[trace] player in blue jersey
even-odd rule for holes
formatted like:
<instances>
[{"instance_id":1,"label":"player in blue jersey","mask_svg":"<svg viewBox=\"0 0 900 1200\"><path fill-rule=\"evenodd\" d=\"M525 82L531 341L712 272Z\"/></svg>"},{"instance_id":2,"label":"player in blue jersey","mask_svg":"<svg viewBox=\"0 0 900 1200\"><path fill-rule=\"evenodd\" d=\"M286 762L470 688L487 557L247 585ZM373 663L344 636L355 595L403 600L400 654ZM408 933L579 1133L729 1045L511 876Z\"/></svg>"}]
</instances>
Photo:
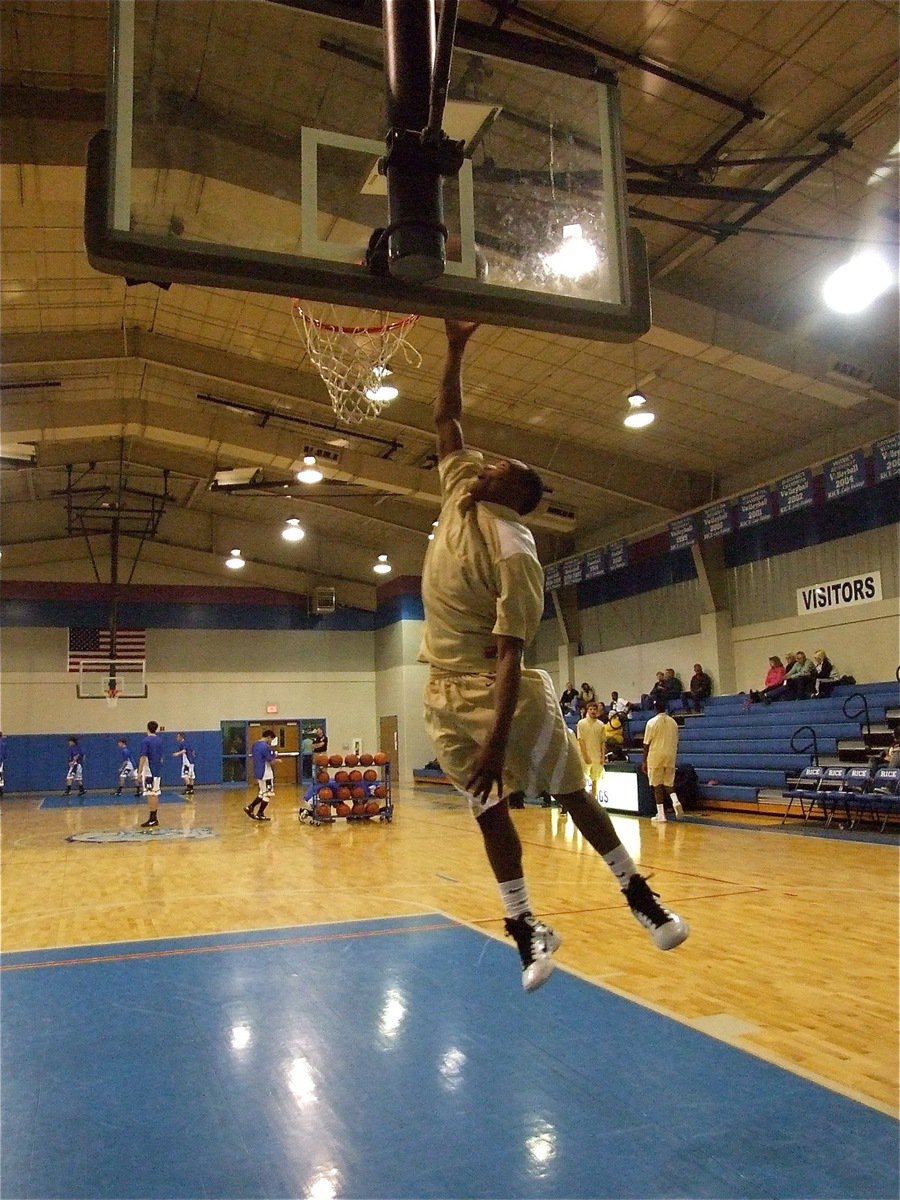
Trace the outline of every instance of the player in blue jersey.
<instances>
[{"instance_id":1,"label":"player in blue jersey","mask_svg":"<svg viewBox=\"0 0 900 1200\"><path fill-rule=\"evenodd\" d=\"M193 746L188 743L183 732L177 732L176 737L177 747L172 756L182 758L181 773L185 796L191 798L194 792L196 752Z\"/></svg>"},{"instance_id":2,"label":"player in blue jersey","mask_svg":"<svg viewBox=\"0 0 900 1200\"><path fill-rule=\"evenodd\" d=\"M142 795L138 772L133 763L132 757L126 739L123 737L116 740L120 757L118 775L118 786L115 792L116 796L122 795L125 780L130 780L135 784L137 797Z\"/></svg>"},{"instance_id":3,"label":"player in blue jersey","mask_svg":"<svg viewBox=\"0 0 900 1200\"><path fill-rule=\"evenodd\" d=\"M258 796L243 809L252 820L263 821L271 820L264 813L274 792L274 774L272 764L276 756L276 735L272 729L266 729L251 748L254 776L257 782ZM258 809L254 812L257 805Z\"/></svg>"},{"instance_id":4,"label":"player in blue jersey","mask_svg":"<svg viewBox=\"0 0 900 1200\"><path fill-rule=\"evenodd\" d=\"M161 779L163 760L163 742L157 731L159 726L155 720L147 723L147 733L141 744L138 769L139 777L143 782L144 795L147 799L149 811L148 820L141 824L141 828L154 828L159 826L158 813L159 798L161 793Z\"/></svg>"},{"instance_id":5,"label":"player in blue jersey","mask_svg":"<svg viewBox=\"0 0 900 1200\"><path fill-rule=\"evenodd\" d=\"M71 736L68 740L68 753L65 795L70 796L73 784L77 785L79 797L86 795L83 780L84 755L79 746L77 737Z\"/></svg>"}]
</instances>

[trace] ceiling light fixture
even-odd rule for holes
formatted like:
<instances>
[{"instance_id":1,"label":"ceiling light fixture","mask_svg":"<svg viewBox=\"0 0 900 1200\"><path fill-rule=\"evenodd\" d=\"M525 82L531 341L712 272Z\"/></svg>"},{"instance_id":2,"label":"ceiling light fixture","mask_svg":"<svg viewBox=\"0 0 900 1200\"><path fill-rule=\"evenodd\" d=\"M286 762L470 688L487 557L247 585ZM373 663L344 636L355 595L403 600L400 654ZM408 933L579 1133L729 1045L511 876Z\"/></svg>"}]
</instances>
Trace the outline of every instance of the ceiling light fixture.
<instances>
[{"instance_id":1,"label":"ceiling light fixture","mask_svg":"<svg viewBox=\"0 0 900 1200\"><path fill-rule=\"evenodd\" d=\"M245 561L241 555L241 551L237 548L233 548L230 552L230 557L225 560L225 565L233 570L237 570L242 569L245 565Z\"/></svg>"},{"instance_id":2,"label":"ceiling light fixture","mask_svg":"<svg viewBox=\"0 0 900 1200\"><path fill-rule=\"evenodd\" d=\"M576 280L596 269L599 264L599 256L596 246L584 238L581 224L564 225L562 244L556 251L543 257L544 265L555 274Z\"/></svg>"},{"instance_id":3,"label":"ceiling light fixture","mask_svg":"<svg viewBox=\"0 0 900 1200\"><path fill-rule=\"evenodd\" d=\"M366 388L365 397L370 400L379 401L383 403L389 402L397 398L399 391L396 386L389 384L379 384L378 386Z\"/></svg>"},{"instance_id":4,"label":"ceiling light fixture","mask_svg":"<svg viewBox=\"0 0 900 1200\"><path fill-rule=\"evenodd\" d=\"M302 483L311 485L320 482L323 478L323 474L317 465L316 457L312 455L306 455L303 459L304 467L297 475L297 480Z\"/></svg>"},{"instance_id":5,"label":"ceiling light fixture","mask_svg":"<svg viewBox=\"0 0 900 1200\"><path fill-rule=\"evenodd\" d=\"M378 574L386 574L391 572L392 568L388 561L388 554L378 554L376 562L373 567L373 571Z\"/></svg>"},{"instance_id":6,"label":"ceiling light fixture","mask_svg":"<svg viewBox=\"0 0 900 1200\"><path fill-rule=\"evenodd\" d=\"M300 525L299 519L295 518L288 518L281 535L284 540L291 542L300 542L305 536L305 531Z\"/></svg>"},{"instance_id":7,"label":"ceiling light fixture","mask_svg":"<svg viewBox=\"0 0 900 1200\"><path fill-rule=\"evenodd\" d=\"M637 429L646 427L655 420L655 415L651 410L644 408L647 404L647 399L638 385L638 370L636 342L632 344L635 381L635 387L627 397L628 411L622 422L628 428Z\"/></svg>"},{"instance_id":8,"label":"ceiling light fixture","mask_svg":"<svg viewBox=\"0 0 900 1200\"><path fill-rule=\"evenodd\" d=\"M850 315L862 312L893 285L895 281L893 273L885 261L874 251L866 250L855 255L831 274L823 285L822 296L827 307L840 314Z\"/></svg>"}]
</instances>

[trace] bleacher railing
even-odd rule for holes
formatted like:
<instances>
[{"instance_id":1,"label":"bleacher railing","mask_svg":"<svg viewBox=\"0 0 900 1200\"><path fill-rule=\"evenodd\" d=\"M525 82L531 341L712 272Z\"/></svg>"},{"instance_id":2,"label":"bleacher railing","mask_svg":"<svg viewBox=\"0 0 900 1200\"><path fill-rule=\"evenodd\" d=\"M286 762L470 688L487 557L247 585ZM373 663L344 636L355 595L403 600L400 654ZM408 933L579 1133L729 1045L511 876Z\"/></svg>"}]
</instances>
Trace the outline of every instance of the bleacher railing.
<instances>
[{"instance_id":1,"label":"bleacher railing","mask_svg":"<svg viewBox=\"0 0 900 1200\"><path fill-rule=\"evenodd\" d=\"M871 724L868 704L866 696L860 692L856 692L845 698L842 708L844 716L849 720L853 721L863 717L865 726L865 737L871 736ZM861 706L852 711L850 709L852 702L857 700L861 702Z\"/></svg>"},{"instance_id":2,"label":"bleacher railing","mask_svg":"<svg viewBox=\"0 0 900 1200\"><path fill-rule=\"evenodd\" d=\"M819 766L819 755L816 731L811 725L805 725L795 729L792 735L790 745L793 752L800 754L806 753L811 751L811 765ZM797 742L798 735L808 733L811 738L803 745L798 745Z\"/></svg>"}]
</instances>

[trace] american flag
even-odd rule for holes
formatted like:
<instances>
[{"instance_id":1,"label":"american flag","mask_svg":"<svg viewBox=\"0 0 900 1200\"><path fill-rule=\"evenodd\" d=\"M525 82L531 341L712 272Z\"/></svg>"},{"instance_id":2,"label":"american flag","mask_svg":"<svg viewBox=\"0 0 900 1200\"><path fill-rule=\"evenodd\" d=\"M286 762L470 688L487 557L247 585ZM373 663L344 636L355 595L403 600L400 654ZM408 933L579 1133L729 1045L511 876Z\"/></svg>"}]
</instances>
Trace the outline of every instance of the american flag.
<instances>
[{"instance_id":1,"label":"american flag","mask_svg":"<svg viewBox=\"0 0 900 1200\"><path fill-rule=\"evenodd\" d=\"M84 671L97 672L108 672L110 657L110 631L83 627L70 627L68 633L68 672L78 672L82 663ZM116 659L144 659L146 655L146 631L142 629L120 629L116 633Z\"/></svg>"}]
</instances>

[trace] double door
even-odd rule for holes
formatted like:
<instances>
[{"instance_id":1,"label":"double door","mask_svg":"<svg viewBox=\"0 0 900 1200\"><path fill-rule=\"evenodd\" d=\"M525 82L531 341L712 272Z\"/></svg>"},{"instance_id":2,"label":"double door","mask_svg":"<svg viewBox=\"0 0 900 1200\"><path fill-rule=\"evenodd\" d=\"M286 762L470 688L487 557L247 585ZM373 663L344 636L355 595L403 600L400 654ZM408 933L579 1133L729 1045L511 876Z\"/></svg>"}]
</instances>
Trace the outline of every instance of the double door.
<instances>
[{"instance_id":1,"label":"double door","mask_svg":"<svg viewBox=\"0 0 900 1200\"><path fill-rule=\"evenodd\" d=\"M247 774L248 783L253 779L252 761L250 755L252 745L261 738L263 729L272 729L277 739L277 756L273 764L273 771L276 789L279 784L295 786L299 783L300 761L300 722L296 720L290 721L279 721L274 720L264 722L252 721L247 724L247 751L248 755Z\"/></svg>"}]
</instances>

